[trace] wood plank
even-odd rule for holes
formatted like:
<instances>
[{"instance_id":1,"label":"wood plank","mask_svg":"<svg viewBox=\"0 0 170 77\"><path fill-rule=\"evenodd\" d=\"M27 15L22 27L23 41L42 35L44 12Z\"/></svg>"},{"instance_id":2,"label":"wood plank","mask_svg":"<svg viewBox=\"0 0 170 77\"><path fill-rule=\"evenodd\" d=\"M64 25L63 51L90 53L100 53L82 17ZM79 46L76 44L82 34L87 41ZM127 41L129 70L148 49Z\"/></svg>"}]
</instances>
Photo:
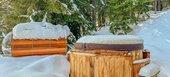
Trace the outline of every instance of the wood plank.
<instances>
[{"instance_id":1,"label":"wood plank","mask_svg":"<svg viewBox=\"0 0 170 77\"><path fill-rule=\"evenodd\" d=\"M50 49L36 49L22 50L15 50L11 51L12 56L17 57L21 56L25 56L38 55L46 55L57 54L61 54L65 55L66 54L66 50L68 49L65 48L54 48Z\"/></svg>"},{"instance_id":2,"label":"wood plank","mask_svg":"<svg viewBox=\"0 0 170 77\"><path fill-rule=\"evenodd\" d=\"M133 57L131 56L125 56L124 70L124 77L133 77Z\"/></svg>"},{"instance_id":3,"label":"wood plank","mask_svg":"<svg viewBox=\"0 0 170 77\"><path fill-rule=\"evenodd\" d=\"M150 58L150 52L143 52L143 58Z\"/></svg>"},{"instance_id":4,"label":"wood plank","mask_svg":"<svg viewBox=\"0 0 170 77\"><path fill-rule=\"evenodd\" d=\"M48 48L67 48L67 44L63 43L65 44L58 44L54 45L53 43L53 45L49 44L35 45L16 45L12 46L12 50L17 50L22 49L20 50L29 49L35 49Z\"/></svg>"},{"instance_id":5,"label":"wood plank","mask_svg":"<svg viewBox=\"0 0 170 77\"><path fill-rule=\"evenodd\" d=\"M74 69L73 67L75 67L74 64L75 66L74 61L74 55L71 55L74 53L70 53L69 57L70 67L70 77L74 77L74 72L75 74ZM70 57L71 57L71 58L70 59ZM72 58L73 58L73 59L72 60Z\"/></svg>"},{"instance_id":6,"label":"wood plank","mask_svg":"<svg viewBox=\"0 0 170 77\"><path fill-rule=\"evenodd\" d=\"M131 54L132 56L133 54L133 60L138 60L143 59L143 50L134 50L130 52Z\"/></svg>"},{"instance_id":7,"label":"wood plank","mask_svg":"<svg viewBox=\"0 0 170 77\"><path fill-rule=\"evenodd\" d=\"M54 44L63 43L67 43L67 40L65 39L60 39L58 40L12 40L11 46L12 45L29 45L32 44L30 45L35 44Z\"/></svg>"},{"instance_id":8,"label":"wood plank","mask_svg":"<svg viewBox=\"0 0 170 77\"><path fill-rule=\"evenodd\" d=\"M112 55L123 56L128 55L128 51L123 51L109 50L82 50L76 49L75 53L76 52L82 52L82 53L86 52L87 53L100 54L104 55L104 54L108 55Z\"/></svg>"}]
</instances>

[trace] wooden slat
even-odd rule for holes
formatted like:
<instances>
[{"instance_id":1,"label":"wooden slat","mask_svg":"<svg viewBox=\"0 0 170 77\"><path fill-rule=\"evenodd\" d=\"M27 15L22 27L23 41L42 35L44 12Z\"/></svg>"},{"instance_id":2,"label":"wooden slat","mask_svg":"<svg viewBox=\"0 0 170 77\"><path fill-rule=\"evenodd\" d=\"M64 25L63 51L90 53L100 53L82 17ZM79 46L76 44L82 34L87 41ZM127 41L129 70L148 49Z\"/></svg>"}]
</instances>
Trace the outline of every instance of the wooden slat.
<instances>
[{"instance_id":1,"label":"wooden slat","mask_svg":"<svg viewBox=\"0 0 170 77\"><path fill-rule=\"evenodd\" d=\"M124 74L124 71L123 66L124 68L123 64L124 66L124 59L123 61L124 58L119 57L121 58L117 57L114 62L115 62L115 66L114 64L115 67L114 68L116 69L115 73L115 77L126 77L122 75ZM127 68L126 66L125 68Z\"/></svg>"},{"instance_id":2,"label":"wooden slat","mask_svg":"<svg viewBox=\"0 0 170 77\"><path fill-rule=\"evenodd\" d=\"M129 52L132 56L133 54L133 60L138 60L143 59L143 50L138 50L128 51L124 51L110 50L84 50L76 49L75 52L80 52L85 53L83 52L88 53L98 54L102 54L105 55L103 54L111 55L124 56L128 55Z\"/></svg>"},{"instance_id":3,"label":"wooden slat","mask_svg":"<svg viewBox=\"0 0 170 77\"><path fill-rule=\"evenodd\" d=\"M24 49L39 48L46 47L49 48L51 47L54 48L52 47L59 48L65 47L63 48L67 47L67 40L65 39L62 39L58 40L12 40L11 46L12 48L12 50L19 49Z\"/></svg>"},{"instance_id":4,"label":"wooden slat","mask_svg":"<svg viewBox=\"0 0 170 77\"><path fill-rule=\"evenodd\" d=\"M66 43L62 44L63 43L59 44L55 44L57 45L53 44L52 45L50 44L46 44L36 45L38 44L34 45L36 44L32 45L23 45L25 44L21 45L14 45L12 48L12 50L25 49L35 49L36 48L38 49L41 48L39 49L44 48L66 48L67 46L67 44Z\"/></svg>"},{"instance_id":5,"label":"wooden slat","mask_svg":"<svg viewBox=\"0 0 170 77\"><path fill-rule=\"evenodd\" d=\"M31 44L45 44L54 43L52 44L60 43L64 43L68 41L66 39L52 40L18 40L12 39L12 44L15 45L21 45L26 44L24 45Z\"/></svg>"},{"instance_id":6,"label":"wooden slat","mask_svg":"<svg viewBox=\"0 0 170 77\"><path fill-rule=\"evenodd\" d=\"M65 48L54 48L50 49L37 49L23 50L14 50L11 52L12 56L19 57L20 56L24 56L37 55L46 55L57 54L61 54L65 55L66 54L66 50L68 49Z\"/></svg>"},{"instance_id":7,"label":"wooden slat","mask_svg":"<svg viewBox=\"0 0 170 77\"><path fill-rule=\"evenodd\" d=\"M75 53L76 52L80 52L85 53L83 52L88 53L99 54L103 54L104 56L104 54L108 55L112 55L123 56L128 55L128 51L123 51L109 50L82 50L76 49Z\"/></svg>"},{"instance_id":8,"label":"wooden slat","mask_svg":"<svg viewBox=\"0 0 170 77\"><path fill-rule=\"evenodd\" d=\"M143 52L143 58L150 58L150 52Z\"/></svg>"},{"instance_id":9,"label":"wooden slat","mask_svg":"<svg viewBox=\"0 0 170 77\"><path fill-rule=\"evenodd\" d=\"M133 60L138 60L143 59L143 50L133 50L135 51L130 51L130 52L133 56Z\"/></svg>"},{"instance_id":10,"label":"wooden slat","mask_svg":"<svg viewBox=\"0 0 170 77\"><path fill-rule=\"evenodd\" d=\"M124 67L127 67L125 68L124 69L124 76L131 77L133 77L133 68L128 68L129 67L134 67L132 66L133 64L133 57L131 56L127 56L125 57L126 61L125 59L125 63Z\"/></svg>"}]
</instances>

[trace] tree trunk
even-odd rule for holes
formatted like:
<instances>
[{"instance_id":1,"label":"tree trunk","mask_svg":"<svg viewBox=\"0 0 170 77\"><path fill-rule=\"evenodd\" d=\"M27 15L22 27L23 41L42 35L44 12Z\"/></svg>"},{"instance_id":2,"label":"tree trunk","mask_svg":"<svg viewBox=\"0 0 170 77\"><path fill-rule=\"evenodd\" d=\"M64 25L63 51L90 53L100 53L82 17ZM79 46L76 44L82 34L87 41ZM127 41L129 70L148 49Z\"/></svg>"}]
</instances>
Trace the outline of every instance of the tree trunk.
<instances>
[{"instance_id":1,"label":"tree trunk","mask_svg":"<svg viewBox=\"0 0 170 77\"><path fill-rule=\"evenodd\" d=\"M92 20L95 24L96 26L96 20L97 22L96 18L97 20L96 15L96 0L90 0L92 1L92 5L95 7L92 9Z\"/></svg>"},{"instance_id":2,"label":"tree trunk","mask_svg":"<svg viewBox=\"0 0 170 77\"><path fill-rule=\"evenodd\" d=\"M163 7L162 0L155 0L155 7L156 11L162 11Z\"/></svg>"},{"instance_id":3,"label":"tree trunk","mask_svg":"<svg viewBox=\"0 0 170 77\"><path fill-rule=\"evenodd\" d=\"M102 27L102 15L100 14L98 14L98 27Z\"/></svg>"}]
</instances>

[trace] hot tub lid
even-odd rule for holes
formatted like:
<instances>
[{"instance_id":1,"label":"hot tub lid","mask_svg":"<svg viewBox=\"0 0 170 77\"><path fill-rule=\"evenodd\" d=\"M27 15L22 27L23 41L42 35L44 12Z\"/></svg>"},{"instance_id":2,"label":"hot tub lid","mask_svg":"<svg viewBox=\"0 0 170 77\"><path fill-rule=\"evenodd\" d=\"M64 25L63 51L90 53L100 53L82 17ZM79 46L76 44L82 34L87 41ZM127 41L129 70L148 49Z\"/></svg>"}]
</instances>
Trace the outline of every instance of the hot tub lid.
<instances>
[{"instance_id":1,"label":"hot tub lid","mask_svg":"<svg viewBox=\"0 0 170 77\"><path fill-rule=\"evenodd\" d=\"M96 49L97 51L97 49L110 50L136 50L143 49L143 42L144 42L142 38L136 36L130 35L97 35L93 36L85 36L81 38L76 42L75 47L77 49L92 50Z\"/></svg>"}]
</instances>

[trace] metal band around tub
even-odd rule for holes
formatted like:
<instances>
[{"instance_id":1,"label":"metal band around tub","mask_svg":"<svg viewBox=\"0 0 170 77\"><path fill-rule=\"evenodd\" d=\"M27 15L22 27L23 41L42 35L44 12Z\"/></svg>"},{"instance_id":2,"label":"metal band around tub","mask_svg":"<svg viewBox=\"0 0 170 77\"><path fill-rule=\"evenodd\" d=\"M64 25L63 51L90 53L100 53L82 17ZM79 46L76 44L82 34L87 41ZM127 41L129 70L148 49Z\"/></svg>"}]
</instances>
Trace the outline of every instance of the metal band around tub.
<instances>
[{"instance_id":1,"label":"metal band around tub","mask_svg":"<svg viewBox=\"0 0 170 77\"><path fill-rule=\"evenodd\" d=\"M77 43L74 45L76 49L90 50L139 50L144 48L143 45L144 44L101 44L87 43Z\"/></svg>"}]
</instances>

